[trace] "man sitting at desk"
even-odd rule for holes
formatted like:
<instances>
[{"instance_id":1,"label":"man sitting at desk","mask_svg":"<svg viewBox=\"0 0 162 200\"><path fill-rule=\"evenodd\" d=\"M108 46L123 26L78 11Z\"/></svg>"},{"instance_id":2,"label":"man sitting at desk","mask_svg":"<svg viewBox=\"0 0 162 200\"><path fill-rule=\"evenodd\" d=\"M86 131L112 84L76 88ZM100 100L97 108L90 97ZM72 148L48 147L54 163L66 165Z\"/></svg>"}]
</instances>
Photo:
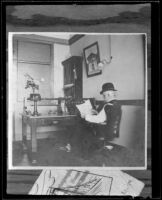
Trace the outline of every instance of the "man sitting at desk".
<instances>
[{"instance_id":1,"label":"man sitting at desk","mask_svg":"<svg viewBox=\"0 0 162 200\"><path fill-rule=\"evenodd\" d=\"M121 107L117 100L116 95L116 89L115 89L113 84L111 83L104 83L102 87L102 91L99 93L103 95L104 102L103 100L103 102L98 108L91 110L91 114L88 114L80 117L85 118L79 122L77 125L77 129L75 133L72 135L76 137L76 146L82 145L81 146L81 151L89 151L88 149L92 146L96 148L100 147L100 143L101 144L103 140L105 145L108 149L110 149L114 148L110 145L108 145L109 141L113 139L114 137L118 137L119 135L119 128L121 116ZM70 143L65 147L69 150Z\"/></svg>"},{"instance_id":2,"label":"man sitting at desk","mask_svg":"<svg viewBox=\"0 0 162 200\"><path fill-rule=\"evenodd\" d=\"M85 116L85 120L95 125L96 123L95 130L100 140L104 140L106 145L106 143L107 143L115 137L118 137L119 135L119 128L121 116L121 107L117 100L116 95L116 89L115 89L113 84L111 83L106 83L104 84L103 84L101 92L99 93L103 95L104 102L103 103L103 104L99 106L96 110L93 110L91 116L90 114ZM112 148L111 145L106 146L111 149ZM96 124L100 124L99 126Z\"/></svg>"}]
</instances>

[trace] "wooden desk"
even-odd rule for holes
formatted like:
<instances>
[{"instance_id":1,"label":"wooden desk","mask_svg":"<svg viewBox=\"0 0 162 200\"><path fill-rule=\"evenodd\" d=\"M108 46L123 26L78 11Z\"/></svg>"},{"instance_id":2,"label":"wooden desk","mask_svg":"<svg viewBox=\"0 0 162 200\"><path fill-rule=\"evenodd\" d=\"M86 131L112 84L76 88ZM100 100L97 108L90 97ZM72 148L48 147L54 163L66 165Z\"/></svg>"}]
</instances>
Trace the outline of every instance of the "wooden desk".
<instances>
[{"instance_id":1,"label":"wooden desk","mask_svg":"<svg viewBox=\"0 0 162 200\"><path fill-rule=\"evenodd\" d=\"M27 125L29 125L31 129L31 142L32 158L32 162L33 164L36 163L37 144L37 127L40 126L54 125L55 126L62 125L66 126L67 125L75 125L76 115L70 115L66 113L59 115L58 114L54 115L48 115L34 116L22 114L22 135L23 147L24 151L27 150L27 144L26 146L27 136Z\"/></svg>"}]
</instances>

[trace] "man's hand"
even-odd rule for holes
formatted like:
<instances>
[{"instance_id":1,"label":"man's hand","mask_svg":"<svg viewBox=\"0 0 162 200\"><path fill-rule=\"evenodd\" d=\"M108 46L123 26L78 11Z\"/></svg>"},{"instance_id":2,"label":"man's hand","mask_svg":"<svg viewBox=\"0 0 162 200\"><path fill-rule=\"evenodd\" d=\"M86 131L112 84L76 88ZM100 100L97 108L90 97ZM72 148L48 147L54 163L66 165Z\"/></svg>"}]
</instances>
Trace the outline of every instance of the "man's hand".
<instances>
[{"instance_id":1,"label":"man's hand","mask_svg":"<svg viewBox=\"0 0 162 200\"><path fill-rule=\"evenodd\" d=\"M81 114L81 118L84 118L82 119L86 118L87 114L89 117L90 114L90 116L95 115L99 114L98 113L95 109L92 109L86 114L82 113Z\"/></svg>"},{"instance_id":2,"label":"man's hand","mask_svg":"<svg viewBox=\"0 0 162 200\"><path fill-rule=\"evenodd\" d=\"M96 110L92 109L90 114L93 115L97 115L98 113Z\"/></svg>"}]
</instances>

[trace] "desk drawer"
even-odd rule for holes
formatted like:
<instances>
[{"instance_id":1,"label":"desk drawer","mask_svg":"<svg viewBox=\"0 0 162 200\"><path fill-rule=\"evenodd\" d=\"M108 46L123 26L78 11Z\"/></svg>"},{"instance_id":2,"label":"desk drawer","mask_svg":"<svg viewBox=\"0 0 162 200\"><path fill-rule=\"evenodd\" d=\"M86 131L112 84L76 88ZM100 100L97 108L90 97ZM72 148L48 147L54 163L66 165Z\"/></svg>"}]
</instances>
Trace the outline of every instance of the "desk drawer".
<instances>
[{"instance_id":1,"label":"desk drawer","mask_svg":"<svg viewBox=\"0 0 162 200\"><path fill-rule=\"evenodd\" d=\"M39 125L44 126L57 125L61 124L59 123L61 122L57 120L47 119L41 119L40 121L39 119L39 123L38 121Z\"/></svg>"}]
</instances>

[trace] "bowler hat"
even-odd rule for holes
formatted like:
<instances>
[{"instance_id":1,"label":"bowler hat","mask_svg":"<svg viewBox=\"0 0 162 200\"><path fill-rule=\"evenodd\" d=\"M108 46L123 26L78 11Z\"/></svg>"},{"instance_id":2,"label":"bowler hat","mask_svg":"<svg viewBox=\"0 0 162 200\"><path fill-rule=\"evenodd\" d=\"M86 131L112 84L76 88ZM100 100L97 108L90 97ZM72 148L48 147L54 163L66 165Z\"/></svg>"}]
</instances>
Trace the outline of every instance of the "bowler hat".
<instances>
[{"instance_id":1,"label":"bowler hat","mask_svg":"<svg viewBox=\"0 0 162 200\"><path fill-rule=\"evenodd\" d=\"M102 85L102 91L99 93L101 94L106 91L112 90L113 91L118 91L113 87L115 86L111 83L106 83Z\"/></svg>"}]
</instances>

